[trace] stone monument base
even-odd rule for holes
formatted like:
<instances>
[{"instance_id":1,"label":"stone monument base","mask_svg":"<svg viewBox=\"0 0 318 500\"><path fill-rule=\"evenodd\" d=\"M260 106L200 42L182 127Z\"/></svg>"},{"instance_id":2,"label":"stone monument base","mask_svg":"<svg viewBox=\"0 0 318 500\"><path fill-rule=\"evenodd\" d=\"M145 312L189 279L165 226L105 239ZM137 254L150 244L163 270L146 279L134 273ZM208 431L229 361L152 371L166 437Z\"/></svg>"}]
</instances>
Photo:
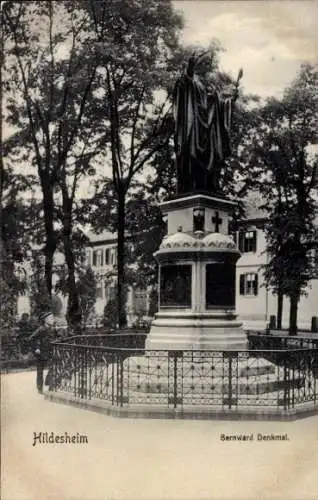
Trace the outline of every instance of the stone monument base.
<instances>
[{"instance_id":1,"label":"stone monument base","mask_svg":"<svg viewBox=\"0 0 318 500\"><path fill-rule=\"evenodd\" d=\"M227 350L236 349L246 349L246 336L243 329L242 323L236 319L236 315L232 313L224 314L224 311L215 311L196 314L192 312L172 311L166 312L160 311L152 323L150 331L146 340L146 351L154 349L173 350L190 350L213 349Z\"/></svg>"},{"instance_id":2,"label":"stone monument base","mask_svg":"<svg viewBox=\"0 0 318 500\"><path fill-rule=\"evenodd\" d=\"M233 405L257 406L261 402L275 406L283 402L286 389L296 388L302 384L301 376L297 377L288 377L288 381L281 378L279 374L280 368L267 360L250 356L246 359L229 359L223 358L223 354L215 351L213 357L208 352L192 359L185 354L185 358L175 360L173 355L171 359L165 354L153 356L151 352L143 356L132 357L124 361L123 366L124 393L126 403L145 403L151 399L154 403L161 404L176 397L178 404L193 405L199 402L228 405L230 400ZM229 377L229 370L232 371L233 376ZM233 368L230 370L230 362Z\"/></svg>"}]
</instances>

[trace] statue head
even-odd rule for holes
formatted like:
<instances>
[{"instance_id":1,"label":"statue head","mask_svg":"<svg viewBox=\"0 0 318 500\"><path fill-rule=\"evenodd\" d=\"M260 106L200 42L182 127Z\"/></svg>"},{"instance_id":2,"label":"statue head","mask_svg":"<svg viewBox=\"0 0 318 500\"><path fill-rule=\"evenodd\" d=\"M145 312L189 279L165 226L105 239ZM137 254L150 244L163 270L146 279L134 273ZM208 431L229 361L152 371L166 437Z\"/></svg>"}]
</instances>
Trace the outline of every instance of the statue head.
<instances>
[{"instance_id":1,"label":"statue head","mask_svg":"<svg viewBox=\"0 0 318 500\"><path fill-rule=\"evenodd\" d=\"M210 63L211 65L212 60L210 51L204 51L200 53L193 52L188 61L187 74L188 72L189 76L193 76L194 73L196 68L202 64L205 63L205 64Z\"/></svg>"}]
</instances>

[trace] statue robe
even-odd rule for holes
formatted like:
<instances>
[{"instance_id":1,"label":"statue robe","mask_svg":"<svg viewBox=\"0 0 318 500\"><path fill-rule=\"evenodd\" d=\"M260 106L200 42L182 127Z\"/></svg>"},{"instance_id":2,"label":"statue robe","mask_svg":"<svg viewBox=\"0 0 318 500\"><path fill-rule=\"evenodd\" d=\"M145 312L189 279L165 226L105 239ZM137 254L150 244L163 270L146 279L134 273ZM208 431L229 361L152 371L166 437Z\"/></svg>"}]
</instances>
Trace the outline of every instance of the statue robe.
<instances>
[{"instance_id":1,"label":"statue robe","mask_svg":"<svg viewBox=\"0 0 318 500\"><path fill-rule=\"evenodd\" d=\"M197 75L190 76L187 72L177 80L174 92L175 147L178 185L178 193L203 191L214 192L218 190L220 173L224 160L230 153L230 132L232 99L221 100L217 92L209 95Z\"/></svg>"}]
</instances>

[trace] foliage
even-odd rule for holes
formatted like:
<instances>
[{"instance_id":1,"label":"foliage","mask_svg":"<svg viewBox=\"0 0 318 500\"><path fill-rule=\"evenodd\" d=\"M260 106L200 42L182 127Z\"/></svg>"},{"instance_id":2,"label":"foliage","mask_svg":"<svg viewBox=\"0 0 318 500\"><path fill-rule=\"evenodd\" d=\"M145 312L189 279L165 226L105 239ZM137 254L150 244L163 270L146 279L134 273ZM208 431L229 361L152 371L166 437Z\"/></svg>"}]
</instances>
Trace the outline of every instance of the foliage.
<instances>
[{"instance_id":1,"label":"foliage","mask_svg":"<svg viewBox=\"0 0 318 500\"><path fill-rule=\"evenodd\" d=\"M127 219L126 228L129 235L129 241L130 249L129 256L126 260L127 266L127 282L133 286L138 288L145 289L149 286L153 286L157 280L157 263L153 255L158 249L165 234L165 225L162 219L161 212L153 197L149 197L144 190L139 192L131 198L127 204Z\"/></svg>"},{"instance_id":2,"label":"foliage","mask_svg":"<svg viewBox=\"0 0 318 500\"><path fill-rule=\"evenodd\" d=\"M56 317L60 317L62 313L63 308L63 304L61 298L57 295L52 295L51 302L51 306L52 314Z\"/></svg>"},{"instance_id":3,"label":"foliage","mask_svg":"<svg viewBox=\"0 0 318 500\"><path fill-rule=\"evenodd\" d=\"M97 45L104 48L99 59L101 76L103 80L106 99L103 97L104 111L101 126L105 128L109 123L110 133L110 147L108 152L110 158L112 187L116 197L116 216L118 259L117 271L118 311L118 322L121 327L126 325L126 317L124 295L125 269L124 256L125 239L126 205L127 195L151 158L158 150L165 147L170 135L169 122L165 119L169 104L165 96L171 74L171 64L173 52L178 42L178 33L182 25L181 17L173 10L171 2L167 0L147 0L145 9L144 2L131 2L127 0L120 0L116 2L86 2L85 4L94 24Z\"/></svg>"},{"instance_id":4,"label":"foliage","mask_svg":"<svg viewBox=\"0 0 318 500\"><path fill-rule=\"evenodd\" d=\"M104 308L103 317L103 326L113 329L117 329L119 325L118 324L118 295L116 287L112 287L112 291L111 295ZM124 294L125 304L127 300L128 286L126 285L124 289L125 295Z\"/></svg>"},{"instance_id":5,"label":"foliage","mask_svg":"<svg viewBox=\"0 0 318 500\"><path fill-rule=\"evenodd\" d=\"M153 317L158 311L158 291L157 287L155 287L150 291L149 298L149 303L148 316Z\"/></svg>"},{"instance_id":6,"label":"foliage","mask_svg":"<svg viewBox=\"0 0 318 500\"><path fill-rule=\"evenodd\" d=\"M96 292L97 284L95 276L93 271L89 266L85 271L81 273L77 281L77 288L79 296L81 312L82 322L84 329L94 309L96 298Z\"/></svg>"},{"instance_id":7,"label":"foliage","mask_svg":"<svg viewBox=\"0 0 318 500\"><path fill-rule=\"evenodd\" d=\"M26 258L29 247L27 234L27 230L29 223L29 209L23 201L21 195L26 186L20 176L14 174L10 165L5 165L2 157L1 160L1 189L0 196L1 200L0 217L0 278L1 300L1 317L0 322L2 328L10 328L15 324L16 318L16 307L18 295L26 289L26 278L21 265L22 261Z\"/></svg>"},{"instance_id":8,"label":"foliage","mask_svg":"<svg viewBox=\"0 0 318 500\"><path fill-rule=\"evenodd\" d=\"M30 291L30 301L31 317L39 321L41 315L45 312L51 311L51 298L48 293L46 285L44 269L45 266L43 257L40 252L34 251L31 263L31 268Z\"/></svg>"},{"instance_id":9,"label":"foliage","mask_svg":"<svg viewBox=\"0 0 318 500\"><path fill-rule=\"evenodd\" d=\"M10 139L7 144L8 153L19 155L23 165L35 166L42 197L42 218L45 230L45 243L43 251L45 256L45 277L48 296L52 291L52 279L53 257L60 241L63 246L68 271L69 317L70 321L75 323L80 320L79 306L75 282L75 260L72 242L75 214L78 222L79 212L75 197L81 177L94 174L90 162L99 146L97 135L92 133L93 123L96 118L90 105L93 95L97 69L97 59L91 49L90 34L87 30L85 12L72 7L69 2L24 2L5 3L3 11L4 27L6 34L6 52L5 71L12 76L7 82L6 105L6 120L18 130Z\"/></svg>"},{"instance_id":10,"label":"foliage","mask_svg":"<svg viewBox=\"0 0 318 500\"><path fill-rule=\"evenodd\" d=\"M118 324L118 307L117 298L115 297L108 301L104 308L103 319L103 326L113 329L117 328Z\"/></svg>"},{"instance_id":11,"label":"foliage","mask_svg":"<svg viewBox=\"0 0 318 500\"><path fill-rule=\"evenodd\" d=\"M270 260L265 270L266 283L276 292L280 292L289 297L291 302L290 317L290 333L295 333L297 328L297 309L300 296L304 293L312 272L313 261L312 257L314 249L317 249L317 232L314 221L317 208L317 177L318 155L312 151L312 146L317 143L318 117L318 68L310 65L303 65L295 80L286 90L281 100L271 98L259 112L259 122L256 128L249 161L253 164L253 180L260 190L265 202L264 207L268 213L268 222L266 227L267 247L270 254Z\"/></svg>"}]
</instances>

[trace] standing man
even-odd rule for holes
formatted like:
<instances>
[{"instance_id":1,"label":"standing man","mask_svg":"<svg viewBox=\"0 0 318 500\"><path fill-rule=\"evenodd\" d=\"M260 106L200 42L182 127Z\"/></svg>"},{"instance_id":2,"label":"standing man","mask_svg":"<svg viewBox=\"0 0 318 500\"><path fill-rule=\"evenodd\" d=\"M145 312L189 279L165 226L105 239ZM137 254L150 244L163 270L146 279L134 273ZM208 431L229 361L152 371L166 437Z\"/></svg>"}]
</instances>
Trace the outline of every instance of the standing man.
<instances>
[{"instance_id":1,"label":"standing man","mask_svg":"<svg viewBox=\"0 0 318 500\"><path fill-rule=\"evenodd\" d=\"M41 315L40 320L40 325L35 331L29 338L30 341L34 340L34 346L33 348L36 359L37 375L36 379L37 389L41 395L43 391L43 378L44 370L46 366L49 359L50 353L50 343L53 339L53 335L54 317L51 312L46 312Z\"/></svg>"}]
</instances>

